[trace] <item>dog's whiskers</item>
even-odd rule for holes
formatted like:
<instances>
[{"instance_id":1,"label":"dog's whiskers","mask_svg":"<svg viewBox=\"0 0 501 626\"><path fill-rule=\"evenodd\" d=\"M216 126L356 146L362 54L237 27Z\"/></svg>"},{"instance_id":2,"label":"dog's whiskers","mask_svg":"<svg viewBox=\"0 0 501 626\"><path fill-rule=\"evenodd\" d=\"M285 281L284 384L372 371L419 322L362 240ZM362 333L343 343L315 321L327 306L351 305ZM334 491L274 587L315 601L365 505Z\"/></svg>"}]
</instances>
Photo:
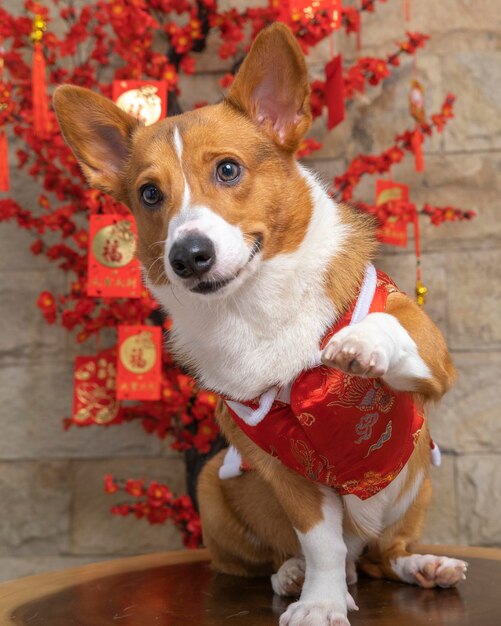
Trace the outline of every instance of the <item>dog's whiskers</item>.
<instances>
[{"instance_id":1,"label":"dog's whiskers","mask_svg":"<svg viewBox=\"0 0 501 626\"><path fill-rule=\"evenodd\" d=\"M154 246L159 245L165 245L167 241L166 239L164 240L163 240L151 243L148 247L151 248Z\"/></svg>"},{"instance_id":2,"label":"dog's whiskers","mask_svg":"<svg viewBox=\"0 0 501 626\"><path fill-rule=\"evenodd\" d=\"M158 261L163 261L163 256L158 256L150 265L147 269L146 273L147 277L147 280L150 280L150 273L155 265ZM160 280L167 280L167 276L165 274L165 270L162 265L162 270L159 277Z\"/></svg>"}]
</instances>

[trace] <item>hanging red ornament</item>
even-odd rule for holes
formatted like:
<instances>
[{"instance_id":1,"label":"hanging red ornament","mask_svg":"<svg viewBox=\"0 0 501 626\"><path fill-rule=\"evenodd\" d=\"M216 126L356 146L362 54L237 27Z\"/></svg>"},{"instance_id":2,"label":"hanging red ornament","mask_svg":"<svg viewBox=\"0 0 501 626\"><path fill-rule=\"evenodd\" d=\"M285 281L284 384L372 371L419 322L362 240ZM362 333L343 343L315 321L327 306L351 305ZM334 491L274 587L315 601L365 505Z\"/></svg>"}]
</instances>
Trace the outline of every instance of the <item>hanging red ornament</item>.
<instances>
[{"instance_id":1,"label":"hanging red ornament","mask_svg":"<svg viewBox=\"0 0 501 626\"><path fill-rule=\"evenodd\" d=\"M167 83L163 81L118 80L114 80L112 88L112 96L117 105L125 111L137 118L147 126L152 124L161 119L165 118L167 113Z\"/></svg>"},{"instance_id":2,"label":"hanging red ornament","mask_svg":"<svg viewBox=\"0 0 501 626\"><path fill-rule=\"evenodd\" d=\"M414 217L414 238L415 242L416 264L416 286L415 290L416 296L416 301L419 306L423 306L425 303L426 297L428 290L426 286L422 284L421 275L421 257L420 240L419 219L419 215L416 210Z\"/></svg>"},{"instance_id":3,"label":"hanging red ornament","mask_svg":"<svg viewBox=\"0 0 501 626\"><path fill-rule=\"evenodd\" d=\"M342 57L340 53L332 59L325 67L326 78L325 87L325 99L328 111L328 120L327 125L328 129L332 129L344 120L345 114L344 83L342 69Z\"/></svg>"},{"instance_id":4,"label":"hanging red ornament","mask_svg":"<svg viewBox=\"0 0 501 626\"><path fill-rule=\"evenodd\" d=\"M416 128L412 134L411 139L411 146L415 156L415 168L417 172L422 172L424 169L424 162L422 148L423 138L423 134L419 128Z\"/></svg>"},{"instance_id":5,"label":"hanging red ornament","mask_svg":"<svg viewBox=\"0 0 501 626\"><path fill-rule=\"evenodd\" d=\"M117 393L117 398L127 400L159 400L161 396L161 346L162 334L161 327L140 325L127 326L121 325L118 329Z\"/></svg>"},{"instance_id":6,"label":"hanging red ornament","mask_svg":"<svg viewBox=\"0 0 501 626\"><path fill-rule=\"evenodd\" d=\"M414 78L411 83L411 88L409 94L409 106L411 114L418 124L423 125L426 119L424 100L424 85Z\"/></svg>"},{"instance_id":7,"label":"hanging red ornament","mask_svg":"<svg viewBox=\"0 0 501 626\"><path fill-rule=\"evenodd\" d=\"M411 83L411 88L409 94L409 103L410 113L417 123L416 127L411 136L411 146L415 156L415 168L418 173L424 171L424 165L422 149L422 145L424 137L421 128L426 122L426 118L424 102L424 87L418 80L413 79Z\"/></svg>"},{"instance_id":8,"label":"hanging red ornament","mask_svg":"<svg viewBox=\"0 0 501 626\"><path fill-rule=\"evenodd\" d=\"M132 216L125 217L117 214L90 215L89 238L87 295L101 297L119 297L140 298L142 289L141 282L141 271L139 262L135 257L135 252L137 233L135 222Z\"/></svg>"},{"instance_id":9,"label":"hanging red ornament","mask_svg":"<svg viewBox=\"0 0 501 626\"><path fill-rule=\"evenodd\" d=\"M402 247L407 247L407 224L405 220L397 215L390 215L382 226L377 229L376 234L378 241L384 243ZM376 182L376 205L379 206L392 203L407 203L409 199L409 189L407 185L395 182L391 180L378 179Z\"/></svg>"},{"instance_id":10,"label":"hanging red ornament","mask_svg":"<svg viewBox=\"0 0 501 626\"><path fill-rule=\"evenodd\" d=\"M330 18L330 26L333 30L341 26L341 0L270 0L270 7L277 9L278 13L277 20L288 24L300 22L302 20L313 21L319 12L325 12Z\"/></svg>"},{"instance_id":11,"label":"hanging red ornament","mask_svg":"<svg viewBox=\"0 0 501 626\"><path fill-rule=\"evenodd\" d=\"M96 424L107 424L118 423L122 421L122 411L119 402L116 397L116 348L101 351L98 355L77 357L75 361L74 380L73 414L71 423L81 426Z\"/></svg>"},{"instance_id":12,"label":"hanging red ornament","mask_svg":"<svg viewBox=\"0 0 501 626\"><path fill-rule=\"evenodd\" d=\"M32 89L33 111L33 126L35 135L41 138L47 138L51 129L51 125L48 105L46 81L46 66L42 46L43 34L46 28L46 23L42 16L37 14L33 21L33 29L31 34L31 38L34 44L32 68Z\"/></svg>"}]
</instances>

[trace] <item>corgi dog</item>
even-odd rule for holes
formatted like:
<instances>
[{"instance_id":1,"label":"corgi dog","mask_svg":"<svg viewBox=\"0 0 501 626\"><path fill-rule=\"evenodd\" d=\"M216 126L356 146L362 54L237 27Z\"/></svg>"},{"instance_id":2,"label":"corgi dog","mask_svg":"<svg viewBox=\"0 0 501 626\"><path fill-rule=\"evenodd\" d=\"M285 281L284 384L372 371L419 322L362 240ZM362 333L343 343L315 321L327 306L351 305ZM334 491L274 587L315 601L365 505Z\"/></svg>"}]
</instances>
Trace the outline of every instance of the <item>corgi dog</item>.
<instances>
[{"instance_id":1,"label":"corgi dog","mask_svg":"<svg viewBox=\"0 0 501 626\"><path fill-rule=\"evenodd\" d=\"M456 377L443 336L423 311L370 264L376 248L372 218L333 201L316 177L296 162L295 154L311 123L307 69L300 47L287 27L277 23L260 32L222 103L167 118L147 128L102 96L76 86L59 86L53 100L61 128L90 184L130 206L138 227L137 254L144 268L144 281L173 319L171 349L180 363L197 378L200 385L221 395L217 421L232 447L209 460L199 479L199 501L205 542L216 570L245 577L270 572L276 594L300 597L281 615L280 626L348 626L348 610L356 608L347 587L357 578L356 565L370 575L428 587L452 587L465 577L466 563L456 559L412 553L409 546L419 537L430 497L430 440L422 407L442 397Z\"/></svg>"}]
</instances>

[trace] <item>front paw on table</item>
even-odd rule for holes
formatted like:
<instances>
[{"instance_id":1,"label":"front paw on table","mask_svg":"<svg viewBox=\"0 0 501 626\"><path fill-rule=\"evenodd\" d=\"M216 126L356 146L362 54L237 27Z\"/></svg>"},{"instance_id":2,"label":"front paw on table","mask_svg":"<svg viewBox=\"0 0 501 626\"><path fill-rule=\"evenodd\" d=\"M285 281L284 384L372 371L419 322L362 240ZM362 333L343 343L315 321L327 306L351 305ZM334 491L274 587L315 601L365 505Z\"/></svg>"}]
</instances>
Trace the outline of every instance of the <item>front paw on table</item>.
<instances>
[{"instance_id":1,"label":"front paw on table","mask_svg":"<svg viewBox=\"0 0 501 626\"><path fill-rule=\"evenodd\" d=\"M280 617L279 626L350 626L349 622L345 614L342 613L338 604L333 602L307 602L299 601L289 605L284 614Z\"/></svg>"}]
</instances>

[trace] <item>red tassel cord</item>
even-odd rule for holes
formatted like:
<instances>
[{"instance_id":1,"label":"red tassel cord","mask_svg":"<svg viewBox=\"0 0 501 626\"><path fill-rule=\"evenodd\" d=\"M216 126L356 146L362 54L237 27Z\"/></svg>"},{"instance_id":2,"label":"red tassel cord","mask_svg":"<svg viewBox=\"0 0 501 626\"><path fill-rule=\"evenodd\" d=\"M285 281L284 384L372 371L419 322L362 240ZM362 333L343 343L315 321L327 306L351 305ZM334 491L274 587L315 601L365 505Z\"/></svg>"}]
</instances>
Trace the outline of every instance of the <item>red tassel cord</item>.
<instances>
[{"instance_id":1,"label":"red tassel cord","mask_svg":"<svg viewBox=\"0 0 501 626\"><path fill-rule=\"evenodd\" d=\"M325 67L326 78L325 87L325 98L328 111L328 118L327 127L329 130L333 128L343 121L345 117L345 109L344 86L342 71L342 56L339 54L330 61Z\"/></svg>"},{"instance_id":2,"label":"red tassel cord","mask_svg":"<svg viewBox=\"0 0 501 626\"><path fill-rule=\"evenodd\" d=\"M422 149L423 137L422 133L418 128L413 132L411 141L412 149L414 153L415 157L415 168L417 172L422 172L424 169L424 162Z\"/></svg>"},{"instance_id":3,"label":"red tassel cord","mask_svg":"<svg viewBox=\"0 0 501 626\"><path fill-rule=\"evenodd\" d=\"M0 47L0 192L4 192L9 191L10 187L9 180L8 153L8 146L6 130L6 123L11 120L11 115L13 108L11 93L11 88L9 84L3 81L3 71L4 67L3 48Z\"/></svg>"},{"instance_id":4,"label":"red tassel cord","mask_svg":"<svg viewBox=\"0 0 501 626\"><path fill-rule=\"evenodd\" d=\"M428 290L426 286L424 286L421 280L421 254L420 241L419 218L418 212L416 210L414 217L414 235L415 243L416 265L416 301L419 306L423 306L425 302L426 296Z\"/></svg>"},{"instance_id":5,"label":"red tassel cord","mask_svg":"<svg viewBox=\"0 0 501 626\"><path fill-rule=\"evenodd\" d=\"M7 136L4 128L0 129L0 192L4 192L9 191L10 187L9 182L8 155L8 149Z\"/></svg>"},{"instance_id":6,"label":"red tassel cord","mask_svg":"<svg viewBox=\"0 0 501 626\"><path fill-rule=\"evenodd\" d=\"M34 47L32 73L32 87L33 109L33 126L35 135L42 138L46 138L50 132L51 128L46 85L46 66L41 43L35 43Z\"/></svg>"},{"instance_id":7,"label":"red tassel cord","mask_svg":"<svg viewBox=\"0 0 501 626\"><path fill-rule=\"evenodd\" d=\"M404 0L404 18L406 22L409 22L411 18L410 0Z\"/></svg>"}]
</instances>

